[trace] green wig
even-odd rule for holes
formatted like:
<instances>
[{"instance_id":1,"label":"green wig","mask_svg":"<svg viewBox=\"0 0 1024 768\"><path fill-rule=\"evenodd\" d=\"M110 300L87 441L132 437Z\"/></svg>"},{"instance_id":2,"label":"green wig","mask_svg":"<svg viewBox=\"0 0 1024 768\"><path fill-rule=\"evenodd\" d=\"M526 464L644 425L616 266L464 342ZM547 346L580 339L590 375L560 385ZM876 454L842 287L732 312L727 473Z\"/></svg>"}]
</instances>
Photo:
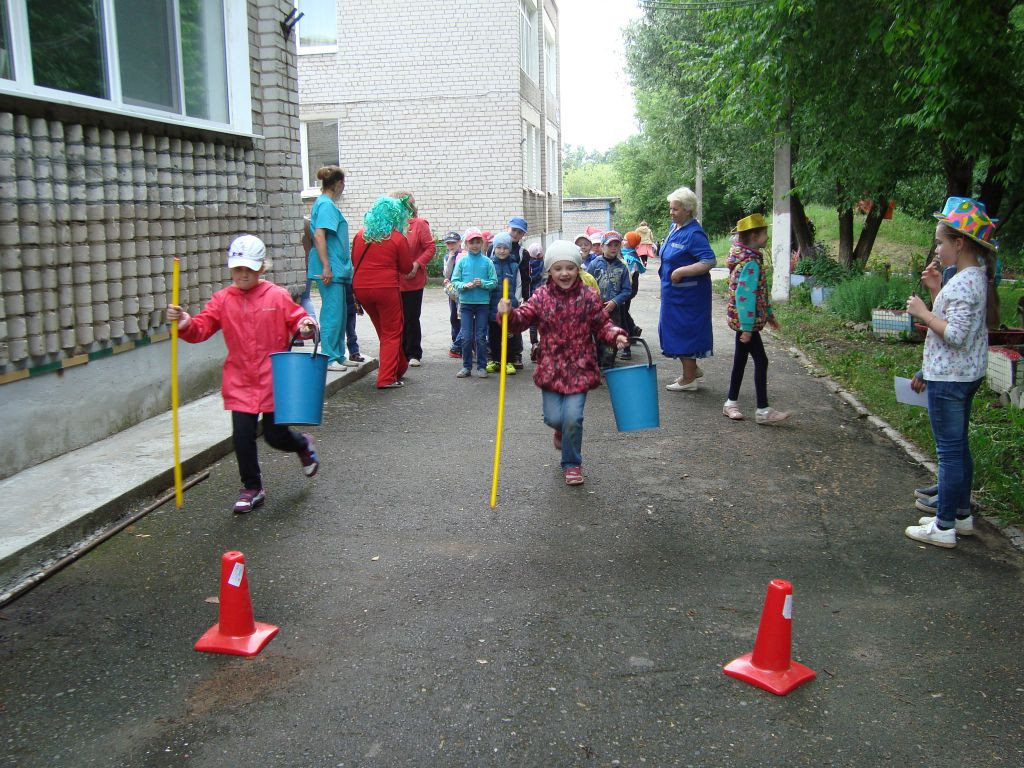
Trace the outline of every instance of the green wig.
<instances>
[{"instance_id":1,"label":"green wig","mask_svg":"<svg viewBox=\"0 0 1024 768\"><path fill-rule=\"evenodd\" d=\"M394 230L403 233L407 225L410 211L406 203L398 199L382 195L373 205L363 218L364 228L363 232L364 240L371 242L380 242L388 238Z\"/></svg>"}]
</instances>

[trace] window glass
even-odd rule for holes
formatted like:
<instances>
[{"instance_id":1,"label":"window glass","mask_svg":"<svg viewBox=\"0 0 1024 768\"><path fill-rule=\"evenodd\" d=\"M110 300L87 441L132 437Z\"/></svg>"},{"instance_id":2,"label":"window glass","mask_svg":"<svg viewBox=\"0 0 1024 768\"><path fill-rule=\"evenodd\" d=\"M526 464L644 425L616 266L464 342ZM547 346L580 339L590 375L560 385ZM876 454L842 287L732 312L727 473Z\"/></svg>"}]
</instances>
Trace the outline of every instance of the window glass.
<instances>
[{"instance_id":1,"label":"window glass","mask_svg":"<svg viewBox=\"0 0 1024 768\"><path fill-rule=\"evenodd\" d=\"M118 53L122 98L127 103L160 108L175 112L180 112L178 82L177 49L172 13L172 0L114 0ZM140 39L140 34L144 34L144 41Z\"/></svg>"},{"instance_id":2,"label":"window glass","mask_svg":"<svg viewBox=\"0 0 1024 768\"><path fill-rule=\"evenodd\" d=\"M310 121L305 123L307 170L307 188L319 187L319 182L316 177L317 170L326 165L339 165L338 120L326 120L324 121Z\"/></svg>"},{"instance_id":3,"label":"window glass","mask_svg":"<svg viewBox=\"0 0 1024 768\"><path fill-rule=\"evenodd\" d=\"M9 25L7 15L6 4L0 1L0 78L7 79L13 79L13 70L11 58Z\"/></svg>"},{"instance_id":4,"label":"window glass","mask_svg":"<svg viewBox=\"0 0 1024 768\"><path fill-rule=\"evenodd\" d=\"M102 98L108 97L103 37L101 0L26 0L33 72L35 85Z\"/></svg>"},{"instance_id":5,"label":"window glass","mask_svg":"<svg viewBox=\"0 0 1024 768\"><path fill-rule=\"evenodd\" d=\"M536 6L528 0L520 0L521 22L521 38L520 42L521 68L536 82L538 75L538 68L537 13Z\"/></svg>"},{"instance_id":6,"label":"window glass","mask_svg":"<svg viewBox=\"0 0 1024 768\"><path fill-rule=\"evenodd\" d=\"M223 0L179 0L182 66L184 77L185 113L190 116L223 123L229 122L224 17Z\"/></svg>"},{"instance_id":7,"label":"window glass","mask_svg":"<svg viewBox=\"0 0 1024 768\"><path fill-rule=\"evenodd\" d=\"M305 14L300 20L298 26L299 48L331 46L337 45L337 17L336 0L298 0L298 10Z\"/></svg>"}]
</instances>

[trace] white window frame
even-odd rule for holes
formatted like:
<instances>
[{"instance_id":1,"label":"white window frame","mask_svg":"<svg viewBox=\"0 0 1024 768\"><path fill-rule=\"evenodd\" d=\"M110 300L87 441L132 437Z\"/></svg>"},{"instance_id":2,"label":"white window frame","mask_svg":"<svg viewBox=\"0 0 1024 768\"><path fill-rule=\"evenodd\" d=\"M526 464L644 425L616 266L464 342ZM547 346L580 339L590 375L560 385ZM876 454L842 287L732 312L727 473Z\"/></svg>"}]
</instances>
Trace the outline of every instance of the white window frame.
<instances>
[{"instance_id":1,"label":"white window frame","mask_svg":"<svg viewBox=\"0 0 1024 768\"><path fill-rule=\"evenodd\" d=\"M300 118L300 152L302 172L302 189L300 194L303 199L315 198L321 194L321 186L316 178L310 176L309 161L307 123L312 122L322 122L335 121L337 126L337 132L339 147L339 162L340 160L340 121L336 116L324 115L313 115Z\"/></svg>"},{"instance_id":2,"label":"white window frame","mask_svg":"<svg viewBox=\"0 0 1024 768\"><path fill-rule=\"evenodd\" d=\"M547 93L553 97L557 97L558 89L557 50L557 38L554 27L545 10L544 19L544 46L545 68L545 86Z\"/></svg>"},{"instance_id":3,"label":"white window frame","mask_svg":"<svg viewBox=\"0 0 1024 768\"><path fill-rule=\"evenodd\" d=\"M547 152L547 180L546 191L552 194L557 194L559 190L560 186L559 170L560 166L560 147L557 130L549 121L545 127L546 131L545 135Z\"/></svg>"},{"instance_id":4,"label":"white window frame","mask_svg":"<svg viewBox=\"0 0 1024 768\"><path fill-rule=\"evenodd\" d=\"M328 53L335 53L339 50L337 40L337 29L338 25L337 12L337 0L333 0L335 11L335 43L333 44L318 46L303 46L301 43L301 36L297 27L295 31L296 50L299 55L321 54ZM294 0L294 6L298 11L299 0ZM297 26L301 26L302 22L300 19Z\"/></svg>"},{"instance_id":5,"label":"white window frame","mask_svg":"<svg viewBox=\"0 0 1024 768\"><path fill-rule=\"evenodd\" d=\"M521 68L533 82L537 83L539 78L538 65L539 67L537 29L537 4L532 0L520 0L520 59Z\"/></svg>"},{"instance_id":6,"label":"white window frame","mask_svg":"<svg viewBox=\"0 0 1024 768\"><path fill-rule=\"evenodd\" d=\"M191 117L181 112L173 112L127 103L122 99L113 0L101 0L106 71L108 80L109 98L95 97L34 85L26 0L7 0L9 14L11 61L15 76L13 80L0 79L0 94L31 98L46 102L157 121L161 123L201 128L213 131L252 136L252 118L247 0L224 0L225 55L226 61L228 122L224 123ZM175 24L181 25L177 0L173 3ZM179 55L179 88L184 88L180 71L182 66Z\"/></svg>"}]
</instances>

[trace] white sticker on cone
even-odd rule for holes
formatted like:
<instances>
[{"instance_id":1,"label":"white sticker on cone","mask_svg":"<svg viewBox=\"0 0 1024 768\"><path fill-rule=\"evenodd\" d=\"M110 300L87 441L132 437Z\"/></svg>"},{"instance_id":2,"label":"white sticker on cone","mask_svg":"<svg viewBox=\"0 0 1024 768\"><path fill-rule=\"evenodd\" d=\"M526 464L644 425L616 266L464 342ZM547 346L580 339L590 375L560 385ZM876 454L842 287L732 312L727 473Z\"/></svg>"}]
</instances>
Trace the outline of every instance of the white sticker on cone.
<instances>
[{"instance_id":1,"label":"white sticker on cone","mask_svg":"<svg viewBox=\"0 0 1024 768\"><path fill-rule=\"evenodd\" d=\"M244 563L236 563L228 579L228 584L234 587L238 587L241 583L244 572Z\"/></svg>"},{"instance_id":2,"label":"white sticker on cone","mask_svg":"<svg viewBox=\"0 0 1024 768\"><path fill-rule=\"evenodd\" d=\"M784 618L788 620L792 620L792 615L793 595L786 595L785 597L783 609L782 613Z\"/></svg>"}]
</instances>

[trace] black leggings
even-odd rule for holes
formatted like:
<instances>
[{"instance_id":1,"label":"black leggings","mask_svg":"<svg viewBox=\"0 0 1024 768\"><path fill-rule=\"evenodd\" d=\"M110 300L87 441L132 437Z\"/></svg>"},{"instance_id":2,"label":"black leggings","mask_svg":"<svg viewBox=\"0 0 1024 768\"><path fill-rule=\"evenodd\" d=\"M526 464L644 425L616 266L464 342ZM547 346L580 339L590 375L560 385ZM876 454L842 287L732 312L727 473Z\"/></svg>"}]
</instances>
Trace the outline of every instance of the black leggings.
<instances>
[{"instance_id":1,"label":"black leggings","mask_svg":"<svg viewBox=\"0 0 1024 768\"><path fill-rule=\"evenodd\" d=\"M758 409L768 408L767 385L767 376L768 360L759 331L752 333L750 342L745 344L740 341L741 333L736 332L734 360L729 390L728 399L735 402L738 398L743 378L748 356L752 357L754 362L754 380L757 404Z\"/></svg>"},{"instance_id":2,"label":"black leggings","mask_svg":"<svg viewBox=\"0 0 1024 768\"><path fill-rule=\"evenodd\" d=\"M257 455L257 424L260 414L254 414L232 411L233 441L242 483L246 489L262 489L261 473ZM307 448L307 442L303 436L285 426L275 424L273 413L263 413L263 434L266 441L271 447L288 452L297 453Z\"/></svg>"}]
</instances>

